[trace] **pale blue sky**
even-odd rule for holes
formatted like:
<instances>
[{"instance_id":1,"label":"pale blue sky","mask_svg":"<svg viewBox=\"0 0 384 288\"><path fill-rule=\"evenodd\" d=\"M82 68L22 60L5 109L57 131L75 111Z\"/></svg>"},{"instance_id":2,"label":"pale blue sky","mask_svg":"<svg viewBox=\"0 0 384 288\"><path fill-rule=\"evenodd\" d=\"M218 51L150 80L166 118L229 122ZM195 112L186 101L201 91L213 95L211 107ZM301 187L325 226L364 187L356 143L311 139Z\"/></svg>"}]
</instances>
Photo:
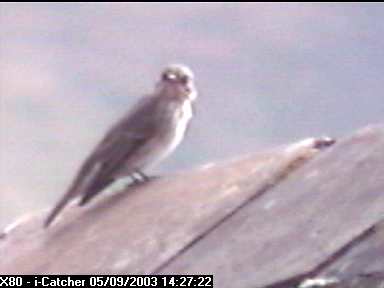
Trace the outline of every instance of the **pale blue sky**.
<instances>
[{"instance_id":1,"label":"pale blue sky","mask_svg":"<svg viewBox=\"0 0 384 288\"><path fill-rule=\"evenodd\" d=\"M155 173L167 173L233 157L310 136L327 135L341 137L364 125L382 121L384 111L384 5L380 3L370 4L314 4L270 3L242 4L170 3L166 4L82 3L31 4L1 3L0 8L0 70L1 130L0 227L24 212L49 207L64 192L80 163L109 126L141 95L151 90L159 72L166 63L181 62L189 65L195 72L200 94L197 104L197 114L187 139L173 156L156 169Z\"/></svg>"}]
</instances>

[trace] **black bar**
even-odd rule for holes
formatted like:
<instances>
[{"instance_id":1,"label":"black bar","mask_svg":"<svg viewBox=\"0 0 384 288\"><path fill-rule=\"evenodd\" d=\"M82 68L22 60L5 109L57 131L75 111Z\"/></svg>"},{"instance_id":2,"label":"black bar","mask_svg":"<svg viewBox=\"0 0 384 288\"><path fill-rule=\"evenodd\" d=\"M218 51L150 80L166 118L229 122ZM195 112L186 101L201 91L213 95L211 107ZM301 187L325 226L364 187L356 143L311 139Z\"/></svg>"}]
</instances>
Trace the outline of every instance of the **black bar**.
<instances>
[{"instance_id":1,"label":"black bar","mask_svg":"<svg viewBox=\"0 0 384 288\"><path fill-rule=\"evenodd\" d=\"M142 275L2 275L0 278L0 288L7 287L36 288L39 287L91 287L154 287L158 288L169 287L213 287L213 275L154 275L150 276Z\"/></svg>"}]
</instances>

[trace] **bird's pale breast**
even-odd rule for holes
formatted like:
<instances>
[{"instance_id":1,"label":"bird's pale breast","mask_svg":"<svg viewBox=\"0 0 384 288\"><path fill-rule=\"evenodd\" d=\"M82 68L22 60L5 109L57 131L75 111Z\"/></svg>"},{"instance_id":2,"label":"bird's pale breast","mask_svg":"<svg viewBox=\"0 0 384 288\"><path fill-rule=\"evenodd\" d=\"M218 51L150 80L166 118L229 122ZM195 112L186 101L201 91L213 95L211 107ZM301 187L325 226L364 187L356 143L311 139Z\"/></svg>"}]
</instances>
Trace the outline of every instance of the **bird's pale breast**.
<instances>
[{"instance_id":1,"label":"bird's pale breast","mask_svg":"<svg viewBox=\"0 0 384 288\"><path fill-rule=\"evenodd\" d=\"M175 113L175 117L178 119L175 121L176 125L173 139L170 141L167 153L170 153L179 145L183 138L186 130L188 126L188 124L192 117L192 110L191 103L189 100L185 100L182 106L178 109L177 113Z\"/></svg>"},{"instance_id":2,"label":"bird's pale breast","mask_svg":"<svg viewBox=\"0 0 384 288\"><path fill-rule=\"evenodd\" d=\"M156 159L157 160L153 162L158 162L166 158L169 154L173 152L183 139L189 123L192 117L192 108L190 100L185 100L181 105L177 105L173 113L173 118L170 124L169 131L158 140L162 142L161 148L157 152Z\"/></svg>"},{"instance_id":3,"label":"bird's pale breast","mask_svg":"<svg viewBox=\"0 0 384 288\"><path fill-rule=\"evenodd\" d=\"M119 174L129 174L132 172L132 168L141 169L155 165L161 161L174 151L176 147L180 144L183 139L189 123L192 117L192 108L190 100L185 100L182 104L178 103L174 103L175 105L168 107L169 109L158 121L162 122L161 128L158 129L157 135L155 135L134 154L126 164ZM132 163L135 163L135 167L132 167Z\"/></svg>"}]
</instances>

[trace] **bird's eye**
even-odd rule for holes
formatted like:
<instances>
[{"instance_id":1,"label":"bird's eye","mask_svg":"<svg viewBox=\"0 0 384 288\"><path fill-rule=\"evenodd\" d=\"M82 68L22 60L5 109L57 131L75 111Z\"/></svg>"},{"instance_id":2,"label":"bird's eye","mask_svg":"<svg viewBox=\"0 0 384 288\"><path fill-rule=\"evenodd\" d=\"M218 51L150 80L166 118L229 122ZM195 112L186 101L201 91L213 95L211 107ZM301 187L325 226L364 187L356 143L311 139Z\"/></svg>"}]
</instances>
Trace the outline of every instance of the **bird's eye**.
<instances>
[{"instance_id":1,"label":"bird's eye","mask_svg":"<svg viewBox=\"0 0 384 288\"><path fill-rule=\"evenodd\" d=\"M185 75L180 77L180 82L183 84L187 84L188 82L188 76Z\"/></svg>"},{"instance_id":2,"label":"bird's eye","mask_svg":"<svg viewBox=\"0 0 384 288\"><path fill-rule=\"evenodd\" d=\"M166 72L167 73L163 73L162 79L165 80L170 81L171 79L171 81L176 79L176 75L172 73Z\"/></svg>"},{"instance_id":3,"label":"bird's eye","mask_svg":"<svg viewBox=\"0 0 384 288\"><path fill-rule=\"evenodd\" d=\"M168 73L163 73L162 76L162 80L169 80L169 76Z\"/></svg>"}]
</instances>

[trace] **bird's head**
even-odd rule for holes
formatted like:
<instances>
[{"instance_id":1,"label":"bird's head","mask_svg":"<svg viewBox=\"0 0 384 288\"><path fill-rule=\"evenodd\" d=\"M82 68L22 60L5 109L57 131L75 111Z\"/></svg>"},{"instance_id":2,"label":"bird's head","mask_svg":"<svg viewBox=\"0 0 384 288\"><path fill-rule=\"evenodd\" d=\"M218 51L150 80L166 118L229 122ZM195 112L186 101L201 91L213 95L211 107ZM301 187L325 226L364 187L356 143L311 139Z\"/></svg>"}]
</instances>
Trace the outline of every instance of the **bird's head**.
<instances>
[{"instance_id":1,"label":"bird's head","mask_svg":"<svg viewBox=\"0 0 384 288\"><path fill-rule=\"evenodd\" d=\"M163 93L171 97L187 97L191 101L195 100L197 96L197 92L194 83L194 75L191 69L184 65L178 64L168 65L162 72L160 81L158 83L157 88Z\"/></svg>"}]
</instances>

